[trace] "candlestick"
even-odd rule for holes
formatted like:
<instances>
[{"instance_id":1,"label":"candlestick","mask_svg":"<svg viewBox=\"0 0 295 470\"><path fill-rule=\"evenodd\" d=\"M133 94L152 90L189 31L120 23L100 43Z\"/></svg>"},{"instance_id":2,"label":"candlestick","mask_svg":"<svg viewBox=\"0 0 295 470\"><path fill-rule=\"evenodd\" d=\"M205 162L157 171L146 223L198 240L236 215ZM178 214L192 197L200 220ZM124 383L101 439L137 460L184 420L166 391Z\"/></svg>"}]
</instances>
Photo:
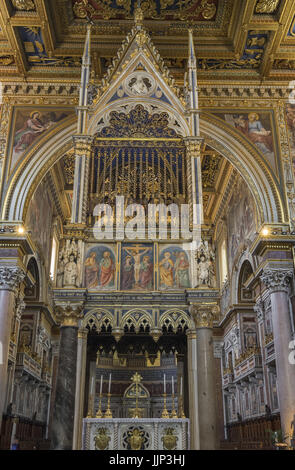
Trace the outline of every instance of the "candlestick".
<instances>
[{"instance_id":1,"label":"candlestick","mask_svg":"<svg viewBox=\"0 0 295 470\"><path fill-rule=\"evenodd\" d=\"M164 372L164 394L166 394L166 376Z\"/></svg>"},{"instance_id":2,"label":"candlestick","mask_svg":"<svg viewBox=\"0 0 295 470\"><path fill-rule=\"evenodd\" d=\"M109 379L108 394L112 393L111 392L111 378L112 374L110 372Z\"/></svg>"},{"instance_id":3,"label":"candlestick","mask_svg":"<svg viewBox=\"0 0 295 470\"><path fill-rule=\"evenodd\" d=\"M104 415L104 418L112 418L112 412L110 408L110 401L111 395L112 394L108 393L108 398L107 409Z\"/></svg>"},{"instance_id":4,"label":"candlestick","mask_svg":"<svg viewBox=\"0 0 295 470\"><path fill-rule=\"evenodd\" d=\"M94 412L94 396L92 393L89 397L89 405L88 409L87 418L93 418Z\"/></svg>"},{"instance_id":5,"label":"candlestick","mask_svg":"<svg viewBox=\"0 0 295 470\"><path fill-rule=\"evenodd\" d=\"M96 418L103 418L102 407L102 393L100 393L99 398L99 406L96 414Z\"/></svg>"},{"instance_id":6,"label":"candlestick","mask_svg":"<svg viewBox=\"0 0 295 470\"><path fill-rule=\"evenodd\" d=\"M91 385L91 389L90 394L93 395L94 389L94 377L92 377Z\"/></svg>"},{"instance_id":7,"label":"candlestick","mask_svg":"<svg viewBox=\"0 0 295 470\"><path fill-rule=\"evenodd\" d=\"M182 397L183 393L183 379L181 375L180 388L180 394Z\"/></svg>"},{"instance_id":8,"label":"candlestick","mask_svg":"<svg viewBox=\"0 0 295 470\"><path fill-rule=\"evenodd\" d=\"M174 378L172 375L172 405L171 418L177 418L177 414L175 408L175 402L174 385Z\"/></svg>"},{"instance_id":9,"label":"candlestick","mask_svg":"<svg viewBox=\"0 0 295 470\"><path fill-rule=\"evenodd\" d=\"M102 394L102 390L103 380L103 375L101 375L100 386L100 396Z\"/></svg>"},{"instance_id":10,"label":"candlestick","mask_svg":"<svg viewBox=\"0 0 295 470\"><path fill-rule=\"evenodd\" d=\"M164 405L161 417L165 419L169 418L169 414L166 406L166 401L167 397L166 393L163 394L164 400Z\"/></svg>"}]
</instances>

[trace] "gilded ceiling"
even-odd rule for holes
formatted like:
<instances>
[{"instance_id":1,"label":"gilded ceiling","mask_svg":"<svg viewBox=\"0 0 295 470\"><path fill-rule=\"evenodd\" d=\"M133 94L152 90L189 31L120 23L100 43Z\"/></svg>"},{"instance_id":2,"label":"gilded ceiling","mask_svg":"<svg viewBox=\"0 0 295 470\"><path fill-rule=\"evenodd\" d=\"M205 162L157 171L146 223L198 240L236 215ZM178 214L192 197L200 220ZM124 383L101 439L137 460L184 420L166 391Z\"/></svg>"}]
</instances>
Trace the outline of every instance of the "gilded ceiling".
<instances>
[{"instance_id":1,"label":"gilded ceiling","mask_svg":"<svg viewBox=\"0 0 295 470\"><path fill-rule=\"evenodd\" d=\"M295 0L141 0L141 5L144 12L144 25L151 35L153 42L178 82L182 84L187 56L187 26L193 27L197 55L200 81L215 80L277 80L292 80L295 75ZM92 61L96 79L101 77L120 46L122 41L133 25L134 4L138 0L2 0L0 6L0 73L2 80L25 78L35 80L60 80L68 77L74 81L79 81L81 58L85 37L87 20L93 21L92 36Z\"/></svg>"}]
</instances>

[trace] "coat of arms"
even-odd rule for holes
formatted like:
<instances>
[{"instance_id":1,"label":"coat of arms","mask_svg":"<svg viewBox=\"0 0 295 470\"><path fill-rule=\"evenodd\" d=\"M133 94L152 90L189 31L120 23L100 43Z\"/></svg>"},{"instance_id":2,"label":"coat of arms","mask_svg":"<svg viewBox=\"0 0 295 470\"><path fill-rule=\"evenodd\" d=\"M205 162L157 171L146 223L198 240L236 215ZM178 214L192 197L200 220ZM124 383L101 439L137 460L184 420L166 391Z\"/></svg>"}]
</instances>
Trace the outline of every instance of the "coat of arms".
<instances>
[{"instance_id":1,"label":"coat of arms","mask_svg":"<svg viewBox=\"0 0 295 470\"><path fill-rule=\"evenodd\" d=\"M107 449L110 440L110 436L107 433L107 432L106 428L100 428L94 438L95 445L95 449L98 450L103 450Z\"/></svg>"},{"instance_id":2,"label":"coat of arms","mask_svg":"<svg viewBox=\"0 0 295 470\"><path fill-rule=\"evenodd\" d=\"M164 436L162 438L164 449L171 450L175 450L177 443L178 437L174 435L174 429L172 428L166 428L164 432L165 432Z\"/></svg>"}]
</instances>

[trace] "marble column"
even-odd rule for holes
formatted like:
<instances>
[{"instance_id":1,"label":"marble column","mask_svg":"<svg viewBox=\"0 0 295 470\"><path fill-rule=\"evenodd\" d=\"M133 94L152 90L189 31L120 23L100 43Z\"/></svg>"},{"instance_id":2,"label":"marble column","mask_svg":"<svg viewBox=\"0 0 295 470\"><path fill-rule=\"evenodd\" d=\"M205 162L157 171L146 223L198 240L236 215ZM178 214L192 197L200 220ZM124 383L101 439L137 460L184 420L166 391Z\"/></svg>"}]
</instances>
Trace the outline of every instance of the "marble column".
<instances>
[{"instance_id":1,"label":"marble column","mask_svg":"<svg viewBox=\"0 0 295 470\"><path fill-rule=\"evenodd\" d=\"M51 445L53 450L72 450L73 444L74 419L75 409L75 397L76 379L77 357L78 331L78 320L82 317L81 312L82 308L81 305L71 305L70 303L65 306L57 307L56 312L57 320L61 323L60 332L60 342L58 372L52 425L51 438Z\"/></svg>"},{"instance_id":2,"label":"marble column","mask_svg":"<svg viewBox=\"0 0 295 470\"><path fill-rule=\"evenodd\" d=\"M262 274L261 279L265 286L269 289L271 300L272 316L277 375L277 380L281 425L284 434L291 436L295 433L295 365L289 361L290 352L289 345L292 340L291 317L289 305L289 287L293 274L292 270L272 269L266 269Z\"/></svg>"},{"instance_id":3,"label":"marble column","mask_svg":"<svg viewBox=\"0 0 295 470\"><path fill-rule=\"evenodd\" d=\"M15 295L20 283L24 280L25 274L19 267L13 266L1 266L0 269L0 429L1 431L2 418L6 398L7 384L7 373L9 349L11 331L11 327L15 306Z\"/></svg>"},{"instance_id":4,"label":"marble column","mask_svg":"<svg viewBox=\"0 0 295 470\"><path fill-rule=\"evenodd\" d=\"M83 410L84 406L85 384L86 368L87 346L87 341L88 329L84 328L80 328L78 332L78 344L77 361L76 384L75 409L74 431L73 444L73 450L80 450L82 443L82 430Z\"/></svg>"},{"instance_id":5,"label":"marble column","mask_svg":"<svg viewBox=\"0 0 295 470\"><path fill-rule=\"evenodd\" d=\"M187 353L188 359L187 363L188 379L189 410L190 428L190 450L200 450L200 439L199 420L198 397L198 388L197 365L197 339L195 330L187 330Z\"/></svg>"},{"instance_id":6,"label":"marble column","mask_svg":"<svg viewBox=\"0 0 295 470\"><path fill-rule=\"evenodd\" d=\"M191 313L195 323L197 338L196 344L197 356L197 379L199 419L200 447L201 450L213 450L217 448L217 427L216 404L216 387L215 368L213 342L213 321L215 316L218 312L218 306L215 304L193 304L191 307Z\"/></svg>"}]
</instances>

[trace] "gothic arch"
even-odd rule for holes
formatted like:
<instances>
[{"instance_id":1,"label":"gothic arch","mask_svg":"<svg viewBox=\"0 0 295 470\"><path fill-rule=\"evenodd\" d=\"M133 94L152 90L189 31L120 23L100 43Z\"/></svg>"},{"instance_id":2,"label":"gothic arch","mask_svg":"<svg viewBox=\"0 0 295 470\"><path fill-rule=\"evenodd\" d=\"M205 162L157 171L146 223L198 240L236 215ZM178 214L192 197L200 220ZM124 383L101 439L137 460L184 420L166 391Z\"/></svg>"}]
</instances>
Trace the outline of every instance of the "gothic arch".
<instances>
[{"instance_id":1,"label":"gothic arch","mask_svg":"<svg viewBox=\"0 0 295 470\"><path fill-rule=\"evenodd\" d=\"M98 333L103 332L111 332L114 328L114 318L111 312L107 310L97 308L87 312L82 321L82 327L86 328L88 327L90 331L94 331Z\"/></svg>"},{"instance_id":2,"label":"gothic arch","mask_svg":"<svg viewBox=\"0 0 295 470\"><path fill-rule=\"evenodd\" d=\"M138 309L132 309L124 314L121 319L120 326L126 333L134 332L135 333L149 333L154 326L154 322L151 314L144 310Z\"/></svg>"},{"instance_id":3,"label":"gothic arch","mask_svg":"<svg viewBox=\"0 0 295 470\"><path fill-rule=\"evenodd\" d=\"M258 150L256 151L244 137L239 135L229 124L220 121L211 116L202 115L200 126L202 135L210 146L230 161L239 172L249 186L257 206L258 224L287 222L286 208L277 183L261 157ZM35 190L47 172L72 146L72 137L76 132L76 126L73 122L70 126L62 126L54 130L47 141L48 136L44 136L28 153L25 159L15 172L9 181L2 209L2 220L21 222L25 220L28 205ZM183 121L183 116L178 117Z\"/></svg>"},{"instance_id":4,"label":"gothic arch","mask_svg":"<svg viewBox=\"0 0 295 470\"><path fill-rule=\"evenodd\" d=\"M188 314L182 310L176 309L171 309L162 314L159 320L159 325L162 331L175 333L180 332L185 332L186 329L190 329L194 328L193 322Z\"/></svg>"}]
</instances>

